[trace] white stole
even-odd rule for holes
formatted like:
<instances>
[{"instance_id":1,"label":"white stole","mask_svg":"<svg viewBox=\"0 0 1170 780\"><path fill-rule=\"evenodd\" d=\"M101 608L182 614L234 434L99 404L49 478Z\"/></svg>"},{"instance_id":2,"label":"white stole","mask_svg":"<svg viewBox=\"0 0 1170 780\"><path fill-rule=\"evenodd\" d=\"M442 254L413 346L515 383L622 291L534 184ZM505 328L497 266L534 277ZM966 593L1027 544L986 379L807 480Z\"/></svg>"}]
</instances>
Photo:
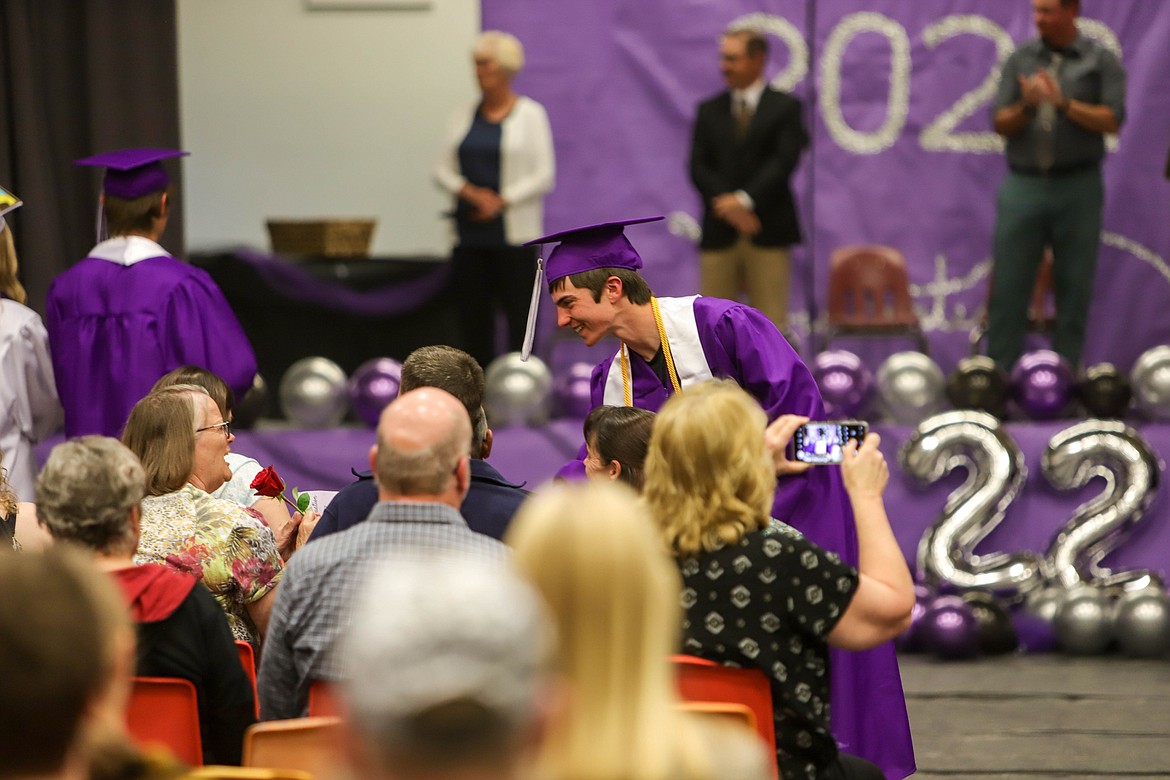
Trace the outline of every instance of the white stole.
<instances>
[{"instance_id":1,"label":"white stole","mask_svg":"<svg viewBox=\"0 0 1170 780\"><path fill-rule=\"evenodd\" d=\"M692 384L714 378L703 351L694 312L694 302L699 295L679 298L658 298L659 307L680 386L684 388ZM621 349L611 359L603 394L603 402L608 405L625 406L625 397L621 366ZM631 386L634 382L633 372L631 368Z\"/></svg>"}]
</instances>

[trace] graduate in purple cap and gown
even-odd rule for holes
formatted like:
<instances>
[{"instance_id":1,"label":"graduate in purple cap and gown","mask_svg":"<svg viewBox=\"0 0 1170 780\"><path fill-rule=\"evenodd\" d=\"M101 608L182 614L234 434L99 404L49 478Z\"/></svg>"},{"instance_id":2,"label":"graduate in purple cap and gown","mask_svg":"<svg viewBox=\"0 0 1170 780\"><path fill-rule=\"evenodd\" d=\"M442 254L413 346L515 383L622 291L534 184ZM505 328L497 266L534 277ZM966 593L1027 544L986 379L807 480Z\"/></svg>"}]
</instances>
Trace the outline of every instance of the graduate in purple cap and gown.
<instances>
[{"instance_id":1,"label":"graduate in purple cap and gown","mask_svg":"<svg viewBox=\"0 0 1170 780\"><path fill-rule=\"evenodd\" d=\"M594 369L591 382L591 405L630 405L657 412L671 394L711 378L732 378L762 405L770 421L782 414L803 415L815 421L826 419L820 392L808 368L772 322L757 310L735 302L710 297L656 298L638 271L644 262L624 234L625 226L661 220L662 216L589 226L542 237L531 244L560 243L539 266L524 354L530 351L543 275L557 310L557 326L573 330L590 347L610 335L620 340L619 349ZM890 778L903 778L915 771L908 717L893 644L862 652L832 650L832 730L842 750L877 763ZM814 542L857 566L857 533L839 468L821 467L779 480L772 515L796 528ZM584 470L576 461L560 472L567 477Z\"/></svg>"},{"instance_id":2,"label":"graduate in purple cap and gown","mask_svg":"<svg viewBox=\"0 0 1170 780\"><path fill-rule=\"evenodd\" d=\"M239 398L251 387L256 370L255 357L247 337L219 288L206 272L175 259L157 243L166 227L172 204L170 181L161 161L188 153L162 149L129 149L78 160L77 165L106 167L98 220L99 240L104 216L111 238L99 242L83 260L54 279L48 294L46 324L49 334L57 385L65 413L65 432L68 437L90 434L118 437L134 404L149 392L155 381L174 368L188 364L200 366L224 378Z\"/></svg>"}]
</instances>

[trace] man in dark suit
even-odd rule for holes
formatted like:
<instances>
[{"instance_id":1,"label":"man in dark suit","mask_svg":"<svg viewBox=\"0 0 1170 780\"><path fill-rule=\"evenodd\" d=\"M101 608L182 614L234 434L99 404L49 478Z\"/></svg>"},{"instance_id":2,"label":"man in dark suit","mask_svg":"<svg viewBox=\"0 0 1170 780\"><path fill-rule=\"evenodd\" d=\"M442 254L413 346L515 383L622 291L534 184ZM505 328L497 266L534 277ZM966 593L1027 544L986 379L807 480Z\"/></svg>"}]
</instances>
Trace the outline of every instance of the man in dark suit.
<instances>
[{"instance_id":1,"label":"man in dark suit","mask_svg":"<svg viewBox=\"0 0 1170 780\"><path fill-rule=\"evenodd\" d=\"M800 242L801 234L789 180L809 139L803 123L800 100L768 86L763 77L769 45L762 33L749 29L731 29L721 37L721 69L729 89L700 104L694 126L690 162L691 177L704 202L701 248L701 294L736 301L742 289L747 292L749 304L764 313L780 329L786 332L790 268L790 245Z\"/></svg>"}]
</instances>

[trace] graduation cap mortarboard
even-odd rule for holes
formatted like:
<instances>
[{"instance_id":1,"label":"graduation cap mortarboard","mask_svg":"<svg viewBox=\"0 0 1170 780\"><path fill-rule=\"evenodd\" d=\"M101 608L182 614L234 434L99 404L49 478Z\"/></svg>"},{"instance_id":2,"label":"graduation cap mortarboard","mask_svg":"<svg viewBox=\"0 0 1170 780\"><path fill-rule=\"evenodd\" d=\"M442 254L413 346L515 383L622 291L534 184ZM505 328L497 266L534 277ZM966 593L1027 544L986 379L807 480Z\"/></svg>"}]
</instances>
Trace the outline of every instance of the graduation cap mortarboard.
<instances>
[{"instance_id":1,"label":"graduation cap mortarboard","mask_svg":"<svg viewBox=\"0 0 1170 780\"><path fill-rule=\"evenodd\" d=\"M0 233L4 230L6 226L4 215L9 212L21 206L23 202L15 195L0 185Z\"/></svg>"},{"instance_id":2,"label":"graduation cap mortarboard","mask_svg":"<svg viewBox=\"0 0 1170 780\"><path fill-rule=\"evenodd\" d=\"M155 148L132 148L97 155L76 160L76 165L106 168L102 191L107 195L130 200L165 190L171 181L162 163L163 160L188 155L185 151Z\"/></svg>"},{"instance_id":3,"label":"graduation cap mortarboard","mask_svg":"<svg viewBox=\"0 0 1170 780\"><path fill-rule=\"evenodd\" d=\"M538 269L529 311L529 315L521 357L526 360L531 352L540 298L546 281L550 284L564 277L600 268L621 268L637 270L643 267L643 260L623 233L626 226L662 220L662 215L596 224L558 232L527 242L525 246L541 245L558 242L558 246L550 253L547 260L538 259Z\"/></svg>"}]
</instances>

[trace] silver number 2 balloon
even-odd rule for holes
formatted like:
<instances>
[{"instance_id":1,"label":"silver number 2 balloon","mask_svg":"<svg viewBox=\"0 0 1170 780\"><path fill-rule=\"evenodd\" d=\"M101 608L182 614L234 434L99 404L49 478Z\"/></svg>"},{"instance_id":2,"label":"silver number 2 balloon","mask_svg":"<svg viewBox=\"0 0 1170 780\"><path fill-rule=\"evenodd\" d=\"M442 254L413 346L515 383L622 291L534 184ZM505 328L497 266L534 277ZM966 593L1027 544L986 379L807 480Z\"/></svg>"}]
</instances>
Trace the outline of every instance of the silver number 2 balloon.
<instances>
[{"instance_id":1,"label":"silver number 2 balloon","mask_svg":"<svg viewBox=\"0 0 1170 780\"><path fill-rule=\"evenodd\" d=\"M968 472L966 481L948 496L942 514L921 538L917 555L918 576L930 587L963 591L979 590L1016 600L1045 585L1044 559L1029 551L975 555L974 548L999 524L1027 475L1021 450L995 417L982 412L955 411L936 415L922 422L900 452L903 470L921 482L933 484L961 465Z\"/></svg>"},{"instance_id":2,"label":"silver number 2 balloon","mask_svg":"<svg viewBox=\"0 0 1170 780\"><path fill-rule=\"evenodd\" d=\"M1066 428L1051 439L1042 460L1042 469L1049 482L1059 489L1069 490L1083 487L1094 477L1102 477L1107 487L1100 495L1078 507L1071 518L1053 539L1047 552L1048 565L1056 582L1067 588L1083 583L1105 588L1129 591L1152 585L1165 588L1158 574L1143 569L1112 572L1099 566L1102 559L1121 544L1141 520L1157 492L1160 474L1157 456L1138 433L1119 421L1089 420Z\"/></svg>"}]
</instances>

